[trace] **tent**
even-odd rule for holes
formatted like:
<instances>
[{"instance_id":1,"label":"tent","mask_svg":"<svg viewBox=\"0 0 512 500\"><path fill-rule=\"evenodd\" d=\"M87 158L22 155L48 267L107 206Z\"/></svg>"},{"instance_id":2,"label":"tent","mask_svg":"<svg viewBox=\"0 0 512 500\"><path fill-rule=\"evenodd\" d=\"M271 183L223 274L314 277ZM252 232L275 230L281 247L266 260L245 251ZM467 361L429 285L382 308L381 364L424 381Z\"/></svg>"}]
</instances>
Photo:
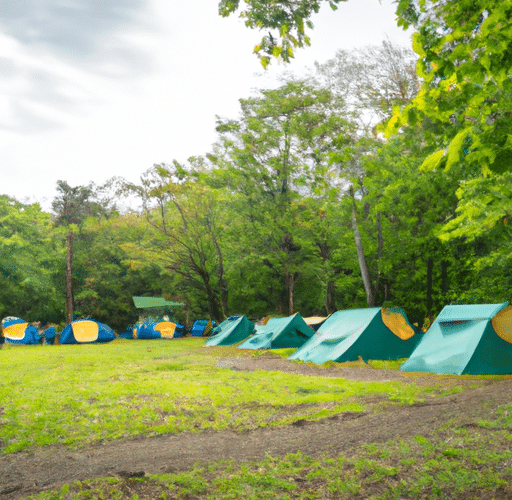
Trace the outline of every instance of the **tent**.
<instances>
[{"instance_id":1,"label":"tent","mask_svg":"<svg viewBox=\"0 0 512 500\"><path fill-rule=\"evenodd\" d=\"M313 336L314 332L305 322L301 315L298 313L292 316L281 318L270 318L266 325L258 325L256 329L256 333L237 347L240 349L272 349L298 347L302 346L309 338Z\"/></svg>"},{"instance_id":2,"label":"tent","mask_svg":"<svg viewBox=\"0 0 512 500\"><path fill-rule=\"evenodd\" d=\"M144 322L134 329L134 338L143 339L170 339L182 335L174 335L178 332L176 323L168 321L160 321L158 322Z\"/></svg>"},{"instance_id":3,"label":"tent","mask_svg":"<svg viewBox=\"0 0 512 500\"><path fill-rule=\"evenodd\" d=\"M2 320L3 337L5 337L5 341L12 344L38 344L41 342L42 336L39 332L37 327L17 317L7 317Z\"/></svg>"},{"instance_id":4,"label":"tent","mask_svg":"<svg viewBox=\"0 0 512 500\"><path fill-rule=\"evenodd\" d=\"M116 338L114 331L107 325L92 319L80 319L68 324L62 331L60 339L62 345L63 344L101 343L110 342Z\"/></svg>"},{"instance_id":5,"label":"tent","mask_svg":"<svg viewBox=\"0 0 512 500\"><path fill-rule=\"evenodd\" d=\"M200 337L209 335L213 328L217 327L217 324L215 320L211 321L211 327L207 329L208 324L211 320L204 319L195 320L192 327L191 331L191 335L194 336Z\"/></svg>"},{"instance_id":6,"label":"tent","mask_svg":"<svg viewBox=\"0 0 512 500\"><path fill-rule=\"evenodd\" d=\"M231 316L224 321L218 326L212 330L212 334L206 343L207 346L226 345L232 345L245 339L255 331L254 323L249 320L244 314L243 316Z\"/></svg>"},{"instance_id":7,"label":"tent","mask_svg":"<svg viewBox=\"0 0 512 500\"><path fill-rule=\"evenodd\" d=\"M396 308L367 308L363 309L345 310L338 311L330 316L322 325L312 338L288 358L321 364L330 360L338 362L353 361L358 360L361 356L364 360L373 359L397 359L409 356L418 343L421 337L410 324L403 310Z\"/></svg>"},{"instance_id":8,"label":"tent","mask_svg":"<svg viewBox=\"0 0 512 500\"><path fill-rule=\"evenodd\" d=\"M305 317L303 318L307 325L309 326L316 332L325 321L328 317L321 317L315 316L313 317Z\"/></svg>"},{"instance_id":9,"label":"tent","mask_svg":"<svg viewBox=\"0 0 512 500\"><path fill-rule=\"evenodd\" d=\"M51 345L55 344L57 336L57 334L55 326L50 326L45 329L43 334L45 339L46 344L50 344Z\"/></svg>"},{"instance_id":10,"label":"tent","mask_svg":"<svg viewBox=\"0 0 512 500\"><path fill-rule=\"evenodd\" d=\"M401 371L414 371L461 375L462 374L503 374L512 373L512 307L506 302L499 304L467 305L453 305L445 306L410 357L401 367Z\"/></svg>"}]
</instances>

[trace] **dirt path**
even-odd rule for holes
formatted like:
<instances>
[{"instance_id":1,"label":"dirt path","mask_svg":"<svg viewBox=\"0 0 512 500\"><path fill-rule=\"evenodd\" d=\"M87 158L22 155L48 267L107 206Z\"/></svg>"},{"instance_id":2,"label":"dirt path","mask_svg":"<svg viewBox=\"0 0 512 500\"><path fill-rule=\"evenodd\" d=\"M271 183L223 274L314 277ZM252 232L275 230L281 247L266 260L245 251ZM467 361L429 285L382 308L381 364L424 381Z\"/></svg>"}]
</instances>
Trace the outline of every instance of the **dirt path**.
<instances>
[{"instance_id":1,"label":"dirt path","mask_svg":"<svg viewBox=\"0 0 512 500\"><path fill-rule=\"evenodd\" d=\"M23 452L0 457L0 498L12 500L65 483L99 476L128 475L171 472L185 469L197 462L203 463L223 459L235 459L239 461L264 458L267 453L276 456L299 451L312 457L323 452L341 453L365 443L382 442L401 437L405 438L419 434L428 435L429 430L453 419L457 426L470 424L481 418L489 418L493 409L504 404L512 404L512 380L487 381L485 386L415 405L398 407L377 414L343 413L319 422L300 421L291 426L259 429L244 433L207 431L199 433L186 433L128 440L96 445L80 450L69 450L62 447L51 447L33 452ZM267 369L289 371L307 371L310 367L272 358L220 360L236 370ZM314 367L308 375L340 376L367 380L398 379L406 381L400 373L360 368L341 370L337 367L328 371Z\"/></svg>"}]
</instances>

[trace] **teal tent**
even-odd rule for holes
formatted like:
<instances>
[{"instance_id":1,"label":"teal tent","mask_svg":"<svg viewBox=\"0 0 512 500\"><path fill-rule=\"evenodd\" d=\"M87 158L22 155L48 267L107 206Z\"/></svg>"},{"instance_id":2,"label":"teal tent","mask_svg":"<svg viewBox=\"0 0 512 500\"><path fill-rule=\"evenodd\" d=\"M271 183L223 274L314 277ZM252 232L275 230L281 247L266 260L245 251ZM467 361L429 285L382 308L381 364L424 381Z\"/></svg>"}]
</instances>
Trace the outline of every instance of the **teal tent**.
<instances>
[{"instance_id":1,"label":"teal tent","mask_svg":"<svg viewBox=\"0 0 512 500\"><path fill-rule=\"evenodd\" d=\"M503 374L512 373L512 308L507 302L500 304L464 305L453 305L445 306L425 335L422 341L400 369L404 371L427 372L458 375L465 374Z\"/></svg>"},{"instance_id":2,"label":"teal tent","mask_svg":"<svg viewBox=\"0 0 512 500\"><path fill-rule=\"evenodd\" d=\"M409 356L419 342L421 336L410 324L403 310L396 308L368 308L364 309L342 310L331 315L322 325L312 338L288 358L321 364L330 360L338 362L355 361L360 357L365 360L372 359L386 360L403 358Z\"/></svg>"},{"instance_id":3,"label":"teal tent","mask_svg":"<svg viewBox=\"0 0 512 500\"><path fill-rule=\"evenodd\" d=\"M227 319L218 326L212 330L212 334L206 343L207 346L226 345L232 345L242 341L254 333L255 328L254 323L249 320L244 314L243 316L232 316Z\"/></svg>"},{"instance_id":4,"label":"teal tent","mask_svg":"<svg viewBox=\"0 0 512 500\"><path fill-rule=\"evenodd\" d=\"M266 325L258 326L255 334L237 347L240 349L272 349L298 347L302 346L315 333L305 322L301 315L298 313L292 316L281 318L271 318Z\"/></svg>"}]
</instances>

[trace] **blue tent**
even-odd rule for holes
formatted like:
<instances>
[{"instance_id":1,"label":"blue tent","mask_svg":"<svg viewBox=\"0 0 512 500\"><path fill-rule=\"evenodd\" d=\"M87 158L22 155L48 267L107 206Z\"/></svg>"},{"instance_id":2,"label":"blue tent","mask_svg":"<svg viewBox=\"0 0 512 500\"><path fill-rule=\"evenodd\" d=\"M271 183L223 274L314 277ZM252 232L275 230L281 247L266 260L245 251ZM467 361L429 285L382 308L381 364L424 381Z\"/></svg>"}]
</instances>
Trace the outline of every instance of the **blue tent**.
<instances>
[{"instance_id":1,"label":"blue tent","mask_svg":"<svg viewBox=\"0 0 512 500\"><path fill-rule=\"evenodd\" d=\"M7 317L2 320L3 337L5 337L5 341L12 344L19 344L23 345L32 344L40 344L43 335L39 333L37 326L32 325L20 318L16 317Z\"/></svg>"},{"instance_id":2,"label":"blue tent","mask_svg":"<svg viewBox=\"0 0 512 500\"><path fill-rule=\"evenodd\" d=\"M245 316L232 316L225 320L218 326L212 330L212 334L209 338L206 343L207 346L225 345L232 345L245 339L255 331L255 327L253 323Z\"/></svg>"},{"instance_id":3,"label":"blue tent","mask_svg":"<svg viewBox=\"0 0 512 500\"><path fill-rule=\"evenodd\" d=\"M49 327L45 329L43 334L45 339L45 343L53 345L55 343L56 335L56 330L54 326L49 326Z\"/></svg>"},{"instance_id":4,"label":"blue tent","mask_svg":"<svg viewBox=\"0 0 512 500\"><path fill-rule=\"evenodd\" d=\"M205 330L209 322L209 320L205 319L202 319L194 321L191 331L191 335L201 337L205 334ZM217 326L217 324L215 320L212 321L212 326L213 328Z\"/></svg>"},{"instance_id":5,"label":"blue tent","mask_svg":"<svg viewBox=\"0 0 512 500\"><path fill-rule=\"evenodd\" d=\"M240 349L272 349L298 347L302 346L307 340L313 336L315 332L305 322L301 315L298 313L292 316L280 318L270 318L266 325L260 325L256 327L256 333L237 347Z\"/></svg>"},{"instance_id":6,"label":"blue tent","mask_svg":"<svg viewBox=\"0 0 512 500\"><path fill-rule=\"evenodd\" d=\"M178 337L183 335L183 325L179 325L176 323L169 321L160 321L156 322L144 322L134 329L134 337L140 339L169 339Z\"/></svg>"},{"instance_id":7,"label":"blue tent","mask_svg":"<svg viewBox=\"0 0 512 500\"><path fill-rule=\"evenodd\" d=\"M62 344L102 343L109 342L116 338L114 331L107 325L91 319L80 319L68 324L62 331L60 340Z\"/></svg>"},{"instance_id":8,"label":"blue tent","mask_svg":"<svg viewBox=\"0 0 512 500\"><path fill-rule=\"evenodd\" d=\"M427 372L459 375L464 374L475 374L479 375L494 374L507 374L512 373L512 308L506 302L499 304L461 305L453 305L445 306L425 335L421 342L400 369L404 371Z\"/></svg>"},{"instance_id":9,"label":"blue tent","mask_svg":"<svg viewBox=\"0 0 512 500\"><path fill-rule=\"evenodd\" d=\"M421 336L410 324L403 310L396 308L364 308L366 309L343 310L333 314L325 321L312 338L288 358L321 364L330 360L340 362L357 360L361 356L364 360L373 359L382 360L403 358L409 356L420 340Z\"/></svg>"}]
</instances>

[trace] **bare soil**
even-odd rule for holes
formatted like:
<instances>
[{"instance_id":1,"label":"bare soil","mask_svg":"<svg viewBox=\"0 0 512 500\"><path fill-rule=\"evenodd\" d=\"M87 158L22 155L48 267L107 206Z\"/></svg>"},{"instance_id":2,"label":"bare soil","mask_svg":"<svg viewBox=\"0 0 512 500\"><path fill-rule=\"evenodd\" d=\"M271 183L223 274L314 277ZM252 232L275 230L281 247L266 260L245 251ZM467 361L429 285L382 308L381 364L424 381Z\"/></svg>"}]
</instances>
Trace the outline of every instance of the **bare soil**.
<instances>
[{"instance_id":1,"label":"bare soil","mask_svg":"<svg viewBox=\"0 0 512 500\"><path fill-rule=\"evenodd\" d=\"M380 405L378 414L370 410L365 413L341 413L318 422L300 421L293 425L258 429L240 433L229 431L206 431L195 433L185 433L102 443L81 449L71 450L61 446L54 446L32 451L0 456L0 499L12 500L75 481L102 476L135 477L150 473L176 472L185 469L198 462L203 464L222 459L241 461L265 458L267 454L279 456L300 451L313 457L325 452L336 454L347 453L363 444L384 442L398 438L406 439L419 434L426 436L445 422L457 427L474 425L480 418L490 419L497 407L512 403L512 379L478 379L481 388L469 388L477 382L469 378L463 380L468 388L463 392L408 406ZM217 364L237 370L277 370L311 376L324 376L363 380L398 380L404 383L419 383L446 380L450 377L417 377L391 370L375 370L369 367L318 367L290 362L270 353L252 358L239 358L221 359Z\"/></svg>"}]
</instances>

